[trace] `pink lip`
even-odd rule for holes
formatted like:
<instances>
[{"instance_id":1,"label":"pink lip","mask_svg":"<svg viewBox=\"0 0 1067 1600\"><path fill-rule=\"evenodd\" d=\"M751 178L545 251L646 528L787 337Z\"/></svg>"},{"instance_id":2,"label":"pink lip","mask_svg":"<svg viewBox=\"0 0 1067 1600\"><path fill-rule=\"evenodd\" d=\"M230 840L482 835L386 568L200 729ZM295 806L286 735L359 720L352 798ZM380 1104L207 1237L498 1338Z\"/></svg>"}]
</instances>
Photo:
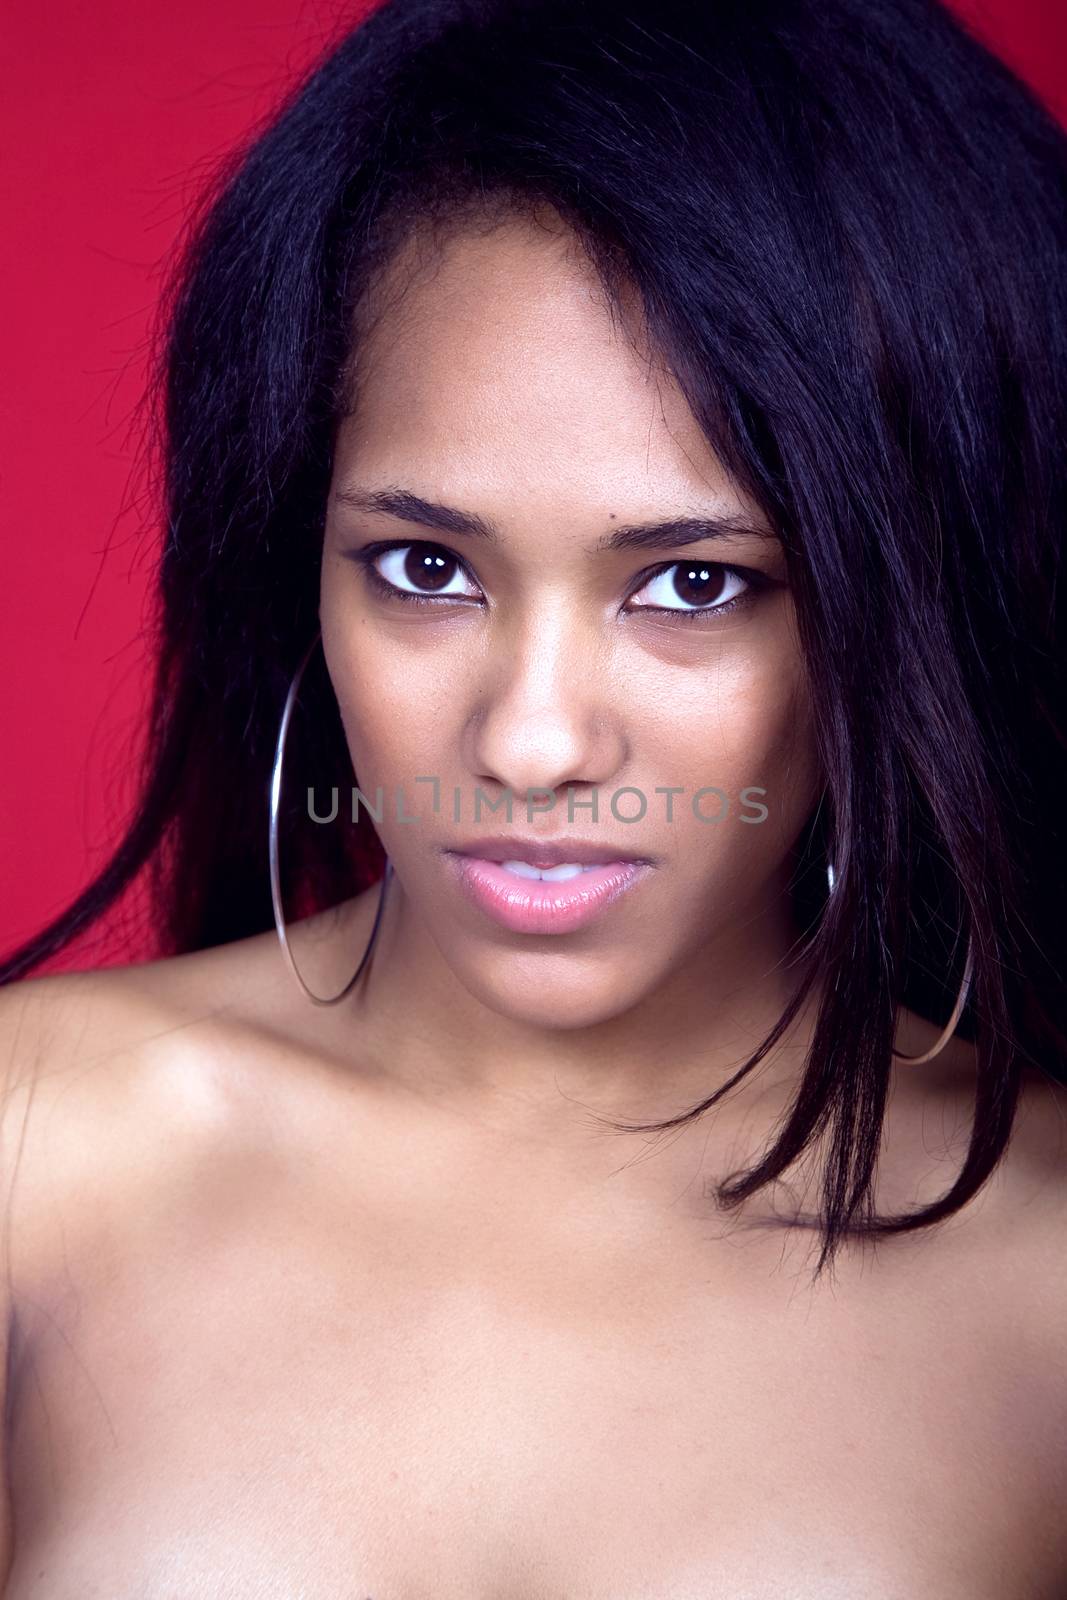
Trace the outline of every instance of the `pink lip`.
<instances>
[{"instance_id":1,"label":"pink lip","mask_svg":"<svg viewBox=\"0 0 1067 1600\"><path fill-rule=\"evenodd\" d=\"M563 882L540 881L520 878L504 869L500 863L445 851L461 887L471 901L502 926L516 932L535 934L567 933L585 925L642 878L651 868L646 862L620 861L597 866L579 876Z\"/></svg>"}]
</instances>

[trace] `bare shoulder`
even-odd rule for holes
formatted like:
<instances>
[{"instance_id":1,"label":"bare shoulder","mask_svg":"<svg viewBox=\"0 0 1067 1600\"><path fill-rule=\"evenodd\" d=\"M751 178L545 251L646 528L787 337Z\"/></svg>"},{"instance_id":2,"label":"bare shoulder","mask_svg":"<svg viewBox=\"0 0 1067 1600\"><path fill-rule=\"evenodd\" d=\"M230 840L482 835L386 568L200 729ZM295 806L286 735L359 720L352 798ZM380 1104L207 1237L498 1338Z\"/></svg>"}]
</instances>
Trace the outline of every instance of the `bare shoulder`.
<instances>
[{"instance_id":1,"label":"bare shoulder","mask_svg":"<svg viewBox=\"0 0 1067 1600\"><path fill-rule=\"evenodd\" d=\"M186 1191L256 1136L248 1116L248 1020L257 1014L251 991L262 979L264 944L255 938L219 949L133 966L30 978L0 989L0 1163L11 1284L16 1288L48 1278L61 1254L93 1249L110 1222L137 1225L131 1219L163 1213L178 1188Z\"/></svg>"},{"instance_id":2,"label":"bare shoulder","mask_svg":"<svg viewBox=\"0 0 1067 1600\"><path fill-rule=\"evenodd\" d=\"M990 1327L998 1334L1003 1370L1018 1372L1016 1424L1026 1435L1030 1452L1047 1449L1048 1481L1067 1487L1067 1086L1037 1069L1028 1069L1024 1075L1008 1147L987 1185L990 1247L984 1301Z\"/></svg>"},{"instance_id":3,"label":"bare shoulder","mask_svg":"<svg viewBox=\"0 0 1067 1600\"><path fill-rule=\"evenodd\" d=\"M0 1187L13 1285L40 1283L66 1262L108 1248L117 1260L132 1231L171 1236L179 1218L192 1227L206 1215L221 1226L286 1165L296 1163L337 1123L337 1099L343 1099L356 1140L365 1126L362 1071L354 1057L351 1021L313 1009L291 981L272 929L222 946L129 966L34 977L0 988ZM307 931L329 948L340 926L358 947L374 908L374 891L307 920ZM360 1058L370 1058L370 1041L362 1026L358 1032Z\"/></svg>"},{"instance_id":4,"label":"bare shoulder","mask_svg":"<svg viewBox=\"0 0 1067 1600\"><path fill-rule=\"evenodd\" d=\"M1062 1339L1067 1323L1067 1064L1024 1065L1005 1148L976 1194L943 1228L961 1262L991 1284L999 1281L1032 1306L1035 1335L1043 1325L1050 1339ZM887 1120L896 1154L887 1188L891 1211L936 1203L959 1177L968 1153L978 1107L979 1076L976 1046L955 1036L932 1061L895 1063ZM904 1032L907 1053L920 1052L936 1039L937 1029L915 1018ZM997 1114L996 1088L984 1115L990 1129Z\"/></svg>"},{"instance_id":5,"label":"bare shoulder","mask_svg":"<svg viewBox=\"0 0 1067 1600\"><path fill-rule=\"evenodd\" d=\"M4 1423L0 1431L0 1591L5 1585L14 1552L8 1466L10 1402L19 1385L9 1356L26 1348L27 1333L66 1294L109 1283L135 1260L151 1260L153 1271L165 1270L172 1252L218 1235L253 1212L266 1165L285 1142L275 1135L285 1113L270 1087L293 1082L294 1044L286 1036L275 940L257 937L216 949L129 967L34 977L0 988L0 1381Z\"/></svg>"},{"instance_id":6,"label":"bare shoulder","mask_svg":"<svg viewBox=\"0 0 1067 1600\"><path fill-rule=\"evenodd\" d=\"M982 1188L951 1229L954 1245L965 1259L968 1249L968 1214L978 1223L971 1236L974 1264L990 1298L990 1321L1002 1321L1005 1336L1015 1350L1026 1349L1033 1382L1059 1417L1067 1418L1067 1171L1067 1071L1063 1062L1024 1066L1007 1145ZM930 1104L922 1132L927 1148L950 1140L958 1170L971 1134L976 1105L977 1076L975 1047L957 1039L942 1060L909 1070L930 1074Z\"/></svg>"},{"instance_id":7,"label":"bare shoulder","mask_svg":"<svg viewBox=\"0 0 1067 1600\"><path fill-rule=\"evenodd\" d=\"M1037 1194L1038 1189L1051 1208L1067 1208L1067 1060L1023 1067L1008 1147L993 1176L997 1182ZM904 1107L921 1112L923 1137L928 1146L948 1142L957 1148L969 1133L976 1106L978 1083L977 1051L973 1043L955 1035L932 1061L920 1063L897 1062L893 1087ZM935 1026L905 1010L897 1041L899 1049L914 1054L930 1047L939 1033Z\"/></svg>"},{"instance_id":8,"label":"bare shoulder","mask_svg":"<svg viewBox=\"0 0 1067 1600\"><path fill-rule=\"evenodd\" d=\"M1044 1327L1049 1340L1048 1352L1063 1377L1063 1399L1067 1415L1067 1278L1067 1076L1060 1067L1058 1078L1036 1068L1025 1071L1008 1149L1003 1160L1003 1189L1014 1201L1026 1260L1030 1265L1039 1309L1044 1315Z\"/></svg>"}]
</instances>

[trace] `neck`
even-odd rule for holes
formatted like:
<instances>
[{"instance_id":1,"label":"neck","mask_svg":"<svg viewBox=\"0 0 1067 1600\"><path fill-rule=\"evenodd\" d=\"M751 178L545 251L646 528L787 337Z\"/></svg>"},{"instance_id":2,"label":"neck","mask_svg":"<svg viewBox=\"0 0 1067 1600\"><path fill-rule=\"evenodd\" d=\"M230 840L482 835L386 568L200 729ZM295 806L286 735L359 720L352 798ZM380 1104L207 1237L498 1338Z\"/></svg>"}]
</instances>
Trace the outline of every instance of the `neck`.
<instances>
[{"instance_id":1,"label":"neck","mask_svg":"<svg viewBox=\"0 0 1067 1600\"><path fill-rule=\"evenodd\" d=\"M657 1121L683 1113L726 1085L779 1019L802 979L804 967L784 895L770 889L766 905L747 909L715 937L683 955L663 981L605 1008L605 1015L573 1025L542 1003L534 1016L503 1010L476 991L477 983L460 981L394 876L369 969L337 1018L399 1088L413 1089L446 1105L482 1113L527 1135L589 1138L589 1112L623 1120ZM773 1084L789 1086L798 1082L814 1022L816 996L810 995L782 1038L737 1089L729 1091L729 1103L749 1105ZM546 996L582 980L581 957L540 953L530 959L544 963L541 993ZM343 945L359 959L372 925L380 891L376 887L349 904L353 917Z\"/></svg>"}]
</instances>

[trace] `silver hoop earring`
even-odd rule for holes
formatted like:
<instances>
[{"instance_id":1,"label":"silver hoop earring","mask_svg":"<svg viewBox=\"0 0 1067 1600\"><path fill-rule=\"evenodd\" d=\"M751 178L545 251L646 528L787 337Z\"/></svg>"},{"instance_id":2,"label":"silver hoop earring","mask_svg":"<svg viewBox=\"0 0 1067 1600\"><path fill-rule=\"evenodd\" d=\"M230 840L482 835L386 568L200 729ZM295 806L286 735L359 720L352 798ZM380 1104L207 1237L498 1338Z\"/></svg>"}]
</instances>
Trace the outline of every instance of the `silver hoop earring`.
<instances>
[{"instance_id":1,"label":"silver hoop earring","mask_svg":"<svg viewBox=\"0 0 1067 1600\"><path fill-rule=\"evenodd\" d=\"M349 993L364 970L374 947L381 922L389 882L393 874L392 864L387 856L376 914L367 947L356 970L340 992L330 997L317 996L305 982L297 967L289 944L282 905L279 865L278 830L282 771L286 738L293 708L304 672L312 654L321 638L321 629L307 650L289 688L277 736L270 788L269 857L271 892L275 925L284 957L293 976L307 998L319 1006L334 1006Z\"/></svg>"},{"instance_id":2,"label":"silver hoop earring","mask_svg":"<svg viewBox=\"0 0 1067 1600\"><path fill-rule=\"evenodd\" d=\"M955 1032L969 997L973 976L973 945L969 936L967 954L961 986L951 1015L932 1046L927 1050L919 1054L910 1055L894 1049L892 1053L897 1059L914 1064L922 1064L932 1059L942 1051ZM828 895L834 892L835 876L832 862L827 860Z\"/></svg>"}]
</instances>

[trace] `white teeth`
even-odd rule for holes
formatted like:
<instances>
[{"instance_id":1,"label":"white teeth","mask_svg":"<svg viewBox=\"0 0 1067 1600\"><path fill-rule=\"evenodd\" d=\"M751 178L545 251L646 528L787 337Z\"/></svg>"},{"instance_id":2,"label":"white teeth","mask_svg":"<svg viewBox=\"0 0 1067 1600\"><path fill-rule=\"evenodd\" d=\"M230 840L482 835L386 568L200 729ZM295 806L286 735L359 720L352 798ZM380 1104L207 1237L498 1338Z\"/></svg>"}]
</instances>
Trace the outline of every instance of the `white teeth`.
<instances>
[{"instance_id":1,"label":"white teeth","mask_svg":"<svg viewBox=\"0 0 1067 1600\"><path fill-rule=\"evenodd\" d=\"M506 861L501 864L505 870L523 878L538 879L554 882L566 881L575 877L589 869L579 864L562 864L549 869L538 869L525 862L519 861Z\"/></svg>"}]
</instances>

